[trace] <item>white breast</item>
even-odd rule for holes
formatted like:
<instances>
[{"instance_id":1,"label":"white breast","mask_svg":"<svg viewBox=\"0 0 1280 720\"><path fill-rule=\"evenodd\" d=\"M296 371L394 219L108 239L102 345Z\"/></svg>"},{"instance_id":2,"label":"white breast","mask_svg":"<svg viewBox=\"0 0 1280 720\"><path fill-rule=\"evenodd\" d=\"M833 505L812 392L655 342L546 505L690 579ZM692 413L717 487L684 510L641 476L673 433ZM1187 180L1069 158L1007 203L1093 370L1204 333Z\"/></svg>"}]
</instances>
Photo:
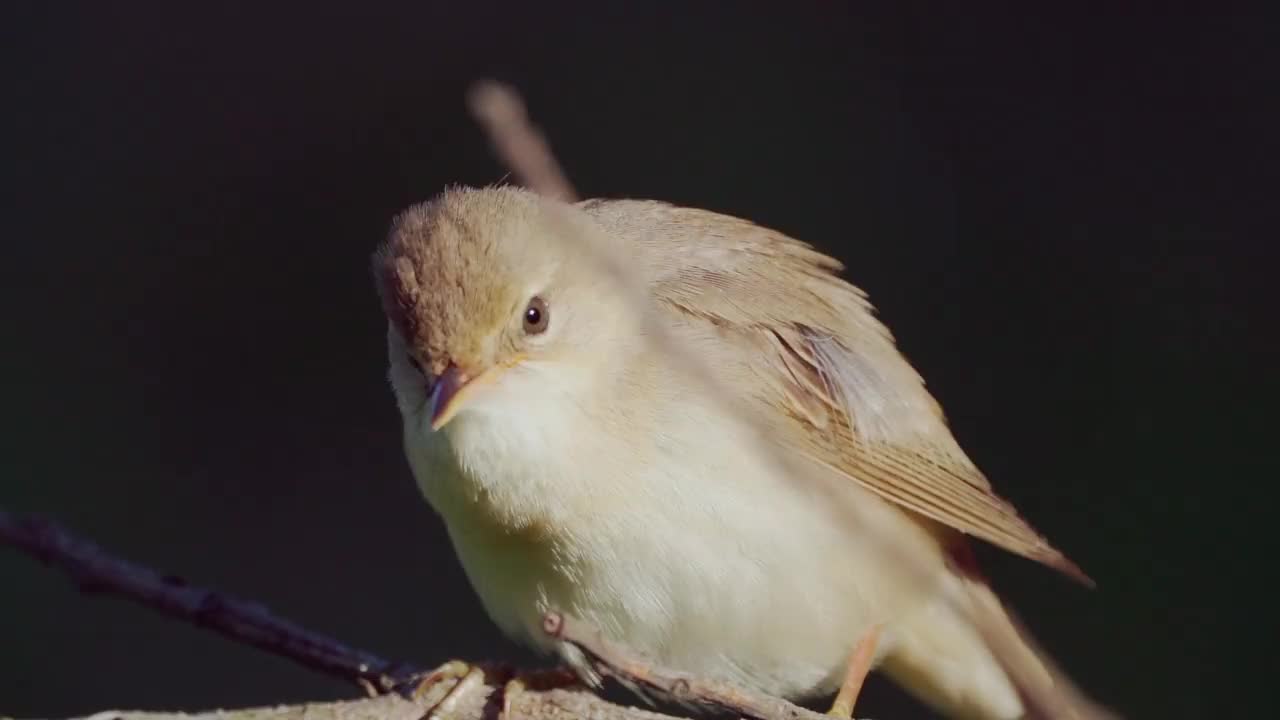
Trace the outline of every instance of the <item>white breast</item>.
<instances>
[{"instance_id":1,"label":"white breast","mask_svg":"<svg viewBox=\"0 0 1280 720\"><path fill-rule=\"evenodd\" d=\"M589 622L617 640L674 667L791 696L832 690L853 644L873 622L885 622L911 608L922 595L900 584L867 581L886 577L885 531L900 547L919 531L871 495L850 503L856 490L843 479L833 503L820 483L782 475L740 426L699 404L672 402L654 424L629 419L628 427L648 427L646 432L618 433L609 417L587 418L580 406L541 397L532 385L520 397L535 400L509 412L493 405L458 415L442 435L406 426L410 460L426 496L445 519L462 564L491 617L508 635L549 650L540 628L541 613L556 607ZM892 631L881 648L892 646Z\"/></svg>"}]
</instances>

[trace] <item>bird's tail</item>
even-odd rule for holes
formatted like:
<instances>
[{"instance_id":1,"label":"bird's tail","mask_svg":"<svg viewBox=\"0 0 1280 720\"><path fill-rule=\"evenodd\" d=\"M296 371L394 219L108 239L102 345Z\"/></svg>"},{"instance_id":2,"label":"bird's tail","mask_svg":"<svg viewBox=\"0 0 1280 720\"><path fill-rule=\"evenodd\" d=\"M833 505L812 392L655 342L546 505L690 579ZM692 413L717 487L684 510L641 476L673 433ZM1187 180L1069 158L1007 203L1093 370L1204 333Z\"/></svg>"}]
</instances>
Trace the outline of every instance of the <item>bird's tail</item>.
<instances>
[{"instance_id":1,"label":"bird's tail","mask_svg":"<svg viewBox=\"0 0 1280 720\"><path fill-rule=\"evenodd\" d=\"M1039 646L1029 632L1007 609L984 580L976 577L961 578L970 598L974 624L991 654L1021 695L1027 720L1121 720L1119 715L1091 700L1080 691Z\"/></svg>"}]
</instances>

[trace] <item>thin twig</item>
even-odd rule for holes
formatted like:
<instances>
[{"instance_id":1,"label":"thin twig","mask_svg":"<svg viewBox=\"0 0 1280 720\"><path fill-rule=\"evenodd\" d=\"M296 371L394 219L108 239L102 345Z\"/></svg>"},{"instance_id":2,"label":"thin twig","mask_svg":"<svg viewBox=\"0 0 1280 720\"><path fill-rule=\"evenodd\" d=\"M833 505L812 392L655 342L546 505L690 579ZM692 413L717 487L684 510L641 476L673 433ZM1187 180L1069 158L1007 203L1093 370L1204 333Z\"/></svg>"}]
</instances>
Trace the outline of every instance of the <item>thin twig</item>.
<instances>
[{"instance_id":1,"label":"thin twig","mask_svg":"<svg viewBox=\"0 0 1280 720\"><path fill-rule=\"evenodd\" d=\"M544 136L530 121L520 96L511 88L495 81L488 80L477 83L468 93L468 103L473 115L484 127L498 155L522 183L539 194L566 202L575 202L576 195L567 177L558 164Z\"/></svg>"},{"instance_id":2,"label":"thin twig","mask_svg":"<svg viewBox=\"0 0 1280 720\"><path fill-rule=\"evenodd\" d=\"M115 557L92 542L78 536L49 519L34 515L18 516L0 508L0 540L70 575L82 592L112 594L219 633L231 639L292 660L317 671L355 683L367 691L370 685L385 693L422 672L410 664L390 661L368 652L356 649L274 615L264 606L204 588L189 585L185 580Z\"/></svg>"},{"instance_id":3,"label":"thin twig","mask_svg":"<svg viewBox=\"0 0 1280 720\"><path fill-rule=\"evenodd\" d=\"M779 698L759 693L730 683L702 678L686 673L665 669L638 657L635 653L608 640L594 628L562 613L550 612L543 617L543 629L550 636L575 646L594 662L596 670L603 675L613 676L624 684L655 692L680 703L707 706L762 720L831 720L828 716L804 708Z\"/></svg>"}]
</instances>

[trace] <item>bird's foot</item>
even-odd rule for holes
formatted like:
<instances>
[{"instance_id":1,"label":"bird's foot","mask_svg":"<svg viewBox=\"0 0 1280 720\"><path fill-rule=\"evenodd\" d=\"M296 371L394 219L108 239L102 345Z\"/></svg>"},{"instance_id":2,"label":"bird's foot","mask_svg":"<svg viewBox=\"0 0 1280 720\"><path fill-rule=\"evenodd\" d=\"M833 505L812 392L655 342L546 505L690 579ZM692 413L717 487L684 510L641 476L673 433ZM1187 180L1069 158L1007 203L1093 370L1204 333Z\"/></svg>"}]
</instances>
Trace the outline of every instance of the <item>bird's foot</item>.
<instances>
[{"instance_id":1,"label":"bird's foot","mask_svg":"<svg viewBox=\"0 0 1280 720\"><path fill-rule=\"evenodd\" d=\"M871 669L880 633L880 626L874 626L859 639L850 656L842 685L832 706L827 714L843 720L851 720L854 706L866 677Z\"/></svg>"},{"instance_id":2,"label":"bird's foot","mask_svg":"<svg viewBox=\"0 0 1280 720\"><path fill-rule=\"evenodd\" d=\"M561 668L515 671L508 665L497 663L472 663L460 660L451 660L431 671L418 681L411 694L414 699L421 699L442 682L454 681L454 685L427 712L422 720L451 720L455 717L462 701L471 693L482 688L489 682L500 686L501 709L498 716L499 720L510 717L511 704L519 694L527 690L540 691L571 687L581 684L576 674L570 668Z\"/></svg>"},{"instance_id":3,"label":"bird's foot","mask_svg":"<svg viewBox=\"0 0 1280 720\"><path fill-rule=\"evenodd\" d=\"M431 706L422 720L449 720L456 715L456 710L460 701L470 693L486 685L486 677L495 676L501 678L510 677L511 671L503 665L491 663L472 663L461 660L450 660L433 670L417 681L411 693L411 697L416 700L424 698L439 684L450 681L454 683L442 697Z\"/></svg>"}]
</instances>

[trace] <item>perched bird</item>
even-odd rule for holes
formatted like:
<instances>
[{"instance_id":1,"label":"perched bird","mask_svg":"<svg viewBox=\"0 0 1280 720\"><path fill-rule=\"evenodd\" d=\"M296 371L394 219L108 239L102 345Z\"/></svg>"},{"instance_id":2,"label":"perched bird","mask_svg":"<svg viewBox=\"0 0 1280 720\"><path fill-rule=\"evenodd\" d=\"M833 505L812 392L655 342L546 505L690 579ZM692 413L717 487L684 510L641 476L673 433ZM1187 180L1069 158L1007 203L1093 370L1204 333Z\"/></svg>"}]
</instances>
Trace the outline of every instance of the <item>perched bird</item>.
<instances>
[{"instance_id":1,"label":"perched bird","mask_svg":"<svg viewBox=\"0 0 1280 720\"><path fill-rule=\"evenodd\" d=\"M953 439L938 406L860 290L839 278L840 263L799 241L740 218L653 201L591 200L569 204L510 187L454 188L397 216L372 265L388 320L389 375L402 417L407 460L427 500L443 519L462 566L492 620L509 636L572 661L570 652L541 631L541 617L549 608L567 612L667 667L797 700L859 687L868 667L876 667L950 717L990 719L1088 716L1087 704L1066 699L1059 710L1033 707L1028 698L1070 694L1070 684L1003 611L972 561L967 537L979 538L1084 580L1086 576L1002 500ZM980 605L998 619L995 636L972 619ZM1018 672L994 653L996 637L1012 645Z\"/></svg>"}]
</instances>

